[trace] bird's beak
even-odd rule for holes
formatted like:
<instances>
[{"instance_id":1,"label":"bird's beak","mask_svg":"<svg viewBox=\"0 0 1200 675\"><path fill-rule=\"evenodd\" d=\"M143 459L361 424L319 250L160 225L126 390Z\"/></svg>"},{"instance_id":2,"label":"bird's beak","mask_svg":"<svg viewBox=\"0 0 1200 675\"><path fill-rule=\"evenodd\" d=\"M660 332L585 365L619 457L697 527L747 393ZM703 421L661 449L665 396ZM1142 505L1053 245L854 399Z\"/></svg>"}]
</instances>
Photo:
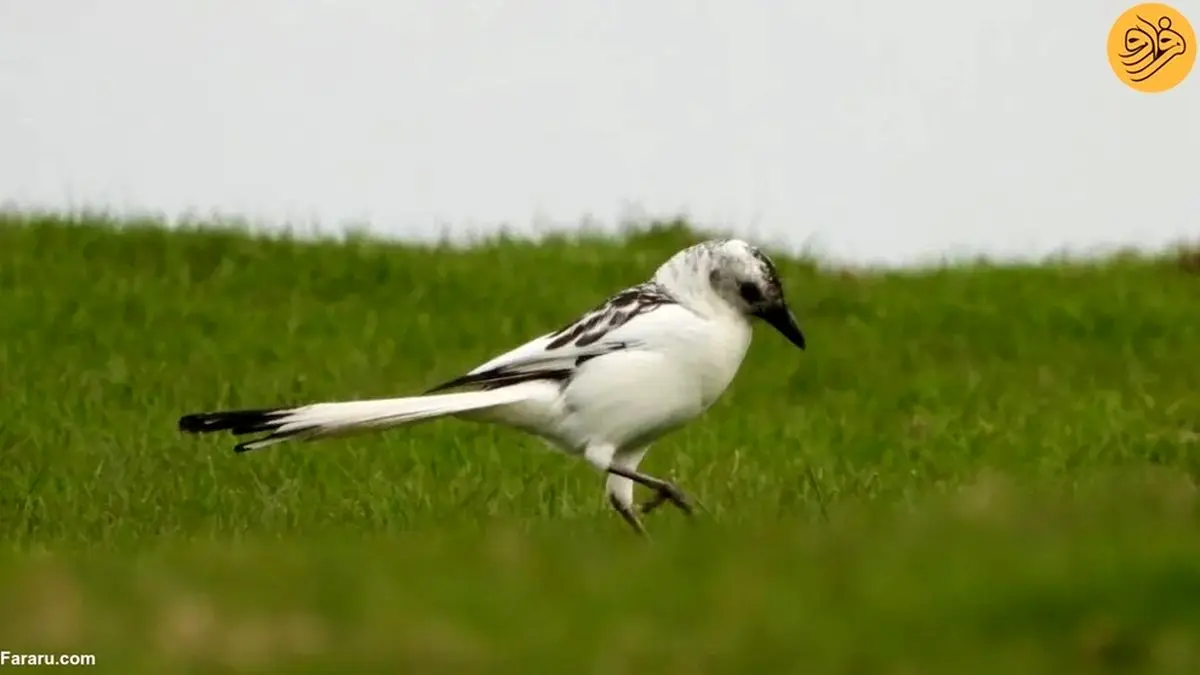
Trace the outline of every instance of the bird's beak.
<instances>
[{"instance_id":1,"label":"bird's beak","mask_svg":"<svg viewBox=\"0 0 1200 675\"><path fill-rule=\"evenodd\" d=\"M794 316L785 304L779 303L760 310L754 314L773 327L791 342L802 350L806 348L806 340Z\"/></svg>"}]
</instances>

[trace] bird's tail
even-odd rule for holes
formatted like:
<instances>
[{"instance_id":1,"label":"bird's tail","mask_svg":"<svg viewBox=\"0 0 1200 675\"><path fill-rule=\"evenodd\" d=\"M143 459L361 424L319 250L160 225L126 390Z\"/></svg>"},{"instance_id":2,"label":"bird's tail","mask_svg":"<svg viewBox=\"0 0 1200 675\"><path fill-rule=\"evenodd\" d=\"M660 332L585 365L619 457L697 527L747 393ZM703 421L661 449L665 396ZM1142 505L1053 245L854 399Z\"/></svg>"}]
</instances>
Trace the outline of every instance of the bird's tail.
<instances>
[{"instance_id":1,"label":"bird's tail","mask_svg":"<svg viewBox=\"0 0 1200 675\"><path fill-rule=\"evenodd\" d=\"M345 435L413 423L450 415L493 408L526 400L531 392L523 384L486 391L476 391L385 399L320 403L288 408L217 411L184 415L178 421L180 431L191 433L204 433L228 431L235 435L269 432L266 436L237 444L234 449L239 452L257 449L292 439L310 440Z\"/></svg>"}]
</instances>

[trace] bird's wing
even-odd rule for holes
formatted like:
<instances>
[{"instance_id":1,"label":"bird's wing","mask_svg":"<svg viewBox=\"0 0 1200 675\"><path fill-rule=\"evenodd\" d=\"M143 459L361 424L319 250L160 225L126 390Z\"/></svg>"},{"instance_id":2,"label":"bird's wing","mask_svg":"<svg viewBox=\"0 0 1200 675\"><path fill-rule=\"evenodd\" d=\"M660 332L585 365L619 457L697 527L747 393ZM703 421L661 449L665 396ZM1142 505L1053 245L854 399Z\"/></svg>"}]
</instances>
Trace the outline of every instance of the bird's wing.
<instances>
[{"instance_id":1,"label":"bird's wing","mask_svg":"<svg viewBox=\"0 0 1200 675\"><path fill-rule=\"evenodd\" d=\"M657 341L668 327L682 319L695 316L656 283L648 282L622 291L557 331L540 336L479 366L463 375L434 387L425 393L430 393L458 387L476 387L490 389L533 380L567 381L582 363L605 354L628 349L637 349Z\"/></svg>"}]
</instances>

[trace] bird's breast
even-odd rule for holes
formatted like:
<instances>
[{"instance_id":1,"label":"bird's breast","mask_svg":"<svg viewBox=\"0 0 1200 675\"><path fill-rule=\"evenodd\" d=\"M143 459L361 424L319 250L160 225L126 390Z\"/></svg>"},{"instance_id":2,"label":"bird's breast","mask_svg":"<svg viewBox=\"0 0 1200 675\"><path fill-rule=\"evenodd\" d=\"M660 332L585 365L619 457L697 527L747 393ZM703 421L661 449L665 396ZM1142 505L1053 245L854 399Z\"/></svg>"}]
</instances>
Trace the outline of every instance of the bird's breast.
<instances>
[{"instance_id":1,"label":"bird's breast","mask_svg":"<svg viewBox=\"0 0 1200 675\"><path fill-rule=\"evenodd\" d=\"M702 406L707 409L724 393L736 375L745 356L751 339L751 328L748 322L740 321L715 322L713 327L697 345L697 362L695 366Z\"/></svg>"}]
</instances>

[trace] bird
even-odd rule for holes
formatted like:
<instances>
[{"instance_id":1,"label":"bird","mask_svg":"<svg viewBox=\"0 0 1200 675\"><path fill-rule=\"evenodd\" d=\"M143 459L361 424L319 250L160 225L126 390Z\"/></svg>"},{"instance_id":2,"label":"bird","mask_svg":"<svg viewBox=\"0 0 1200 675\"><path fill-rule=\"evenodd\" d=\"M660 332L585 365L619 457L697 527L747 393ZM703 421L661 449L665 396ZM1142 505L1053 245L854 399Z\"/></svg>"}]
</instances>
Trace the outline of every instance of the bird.
<instances>
[{"instance_id":1,"label":"bird","mask_svg":"<svg viewBox=\"0 0 1200 675\"><path fill-rule=\"evenodd\" d=\"M290 440L316 440L402 426L445 417L512 428L539 438L552 448L583 459L605 476L604 491L610 506L640 535L648 534L640 518L667 502L691 517L694 500L671 482L637 470L652 442L702 416L730 386L749 348L755 319L763 321L803 351L807 340L786 299L776 266L765 252L741 239L706 239L677 251L658 266L649 279L618 292L561 328L541 335L466 372L414 396L315 403L296 406L190 413L178 418L178 430L194 434L228 431L237 436L266 434L237 444L233 449L240 454ZM634 483L649 489L654 495L642 504L634 503Z\"/></svg>"}]
</instances>

